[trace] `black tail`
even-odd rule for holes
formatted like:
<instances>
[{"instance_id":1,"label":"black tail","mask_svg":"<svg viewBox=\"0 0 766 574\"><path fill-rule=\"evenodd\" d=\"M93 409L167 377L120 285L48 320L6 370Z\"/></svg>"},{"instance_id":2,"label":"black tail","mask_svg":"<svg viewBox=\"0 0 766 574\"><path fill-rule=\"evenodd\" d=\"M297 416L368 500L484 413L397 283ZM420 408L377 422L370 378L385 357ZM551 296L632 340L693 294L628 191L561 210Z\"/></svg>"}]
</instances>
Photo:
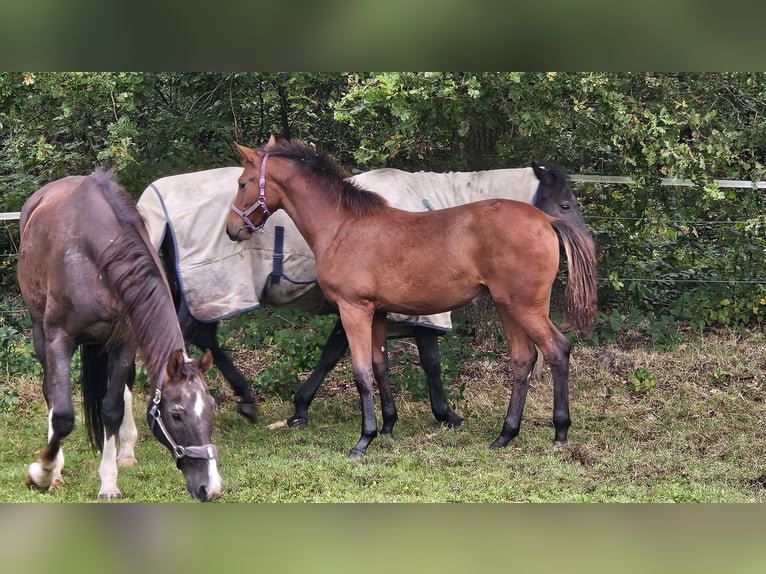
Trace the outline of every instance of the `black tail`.
<instances>
[{"instance_id":1,"label":"black tail","mask_svg":"<svg viewBox=\"0 0 766 574\"><path fill-rule=\"evenodd\" d=\"M103 345L82 344L81 349L81 377L84 417L86 431L90 445L94 452L99 452L103 448L104 438L104 426L102 414L102 402L107 390L108 376L108 355Z\"/></svg>"}]
</instances>

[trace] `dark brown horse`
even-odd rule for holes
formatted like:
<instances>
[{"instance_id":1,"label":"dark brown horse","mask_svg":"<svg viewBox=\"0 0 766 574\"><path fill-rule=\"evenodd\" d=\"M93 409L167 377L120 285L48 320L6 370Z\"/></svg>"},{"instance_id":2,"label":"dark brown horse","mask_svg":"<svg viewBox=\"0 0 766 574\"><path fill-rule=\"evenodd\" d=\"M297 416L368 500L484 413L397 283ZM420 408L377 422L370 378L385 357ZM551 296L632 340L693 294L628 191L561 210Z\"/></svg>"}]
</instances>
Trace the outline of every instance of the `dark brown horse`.
<instances>
[{"instance_id":1,"label":"dark brown horse","mask_svg":"<svg viewBox=\"0 0 766 574\"><path fill-rule=\"evenodd\" d=\"M41 489L54 489L61 485L64 462L62 443L75 426L70 374L71 360L77 345L81 345L83 406L88 435L94 448L102 451L99 498L119 498L121 494L117 486L118 464L135 464L133 449L137 435L130 407L136 352L140 353L150 378L152 395L146 415L155 437L169 449L185 478L188 491L197 500L212 500L220 495L221 481L217 468L217 451L211 440L214 403L203 377L212 362L209 352L193 362L186 356L184 342L165 275L133 201L108 172L100 170L90 176L71 176L50 183L33 194L23 206L20 220L21 236L17 274L19 285L32 319L35 352L44 369L43 389L48 408L48 441L37 462L30 465L26 483Z\"/></svg>"},{"instance_id":2,"label":"dark brown horse","mask_svg":"<svg viewBox=\"0 0 766 574\"><path fill-rule=\"evenodd\" d=\"M360 439L349 453L350 459L362 456L377 433L372 382L378 382L383 419L382 433L391 433L397 417L387 369L385 313L434 314L464 305L487 290L497 307L511 354L513 388L502 430L490 447L502 447L518 434L537 345L551 368L554 382L553 419L556 443L566 443L570 423L568 389L570 343L547 316L550 291L559 267L560 243L564 248L570 268L564 302L569 322L580 332L590 331L596 309L595 245L586 229L548 215L528 204L510 200L493 199L435 211L415 213L391 208L382 197L343 180L332 158L299 143L278 143L272 138L260 151L238 146L245 159L237 194L225 227L231 240L247 240L275 209L285 209L314 252L320 286L328 300L337 306L348 338L354 375L361 402L362 428Z\"/></svg>"}]
</instances>

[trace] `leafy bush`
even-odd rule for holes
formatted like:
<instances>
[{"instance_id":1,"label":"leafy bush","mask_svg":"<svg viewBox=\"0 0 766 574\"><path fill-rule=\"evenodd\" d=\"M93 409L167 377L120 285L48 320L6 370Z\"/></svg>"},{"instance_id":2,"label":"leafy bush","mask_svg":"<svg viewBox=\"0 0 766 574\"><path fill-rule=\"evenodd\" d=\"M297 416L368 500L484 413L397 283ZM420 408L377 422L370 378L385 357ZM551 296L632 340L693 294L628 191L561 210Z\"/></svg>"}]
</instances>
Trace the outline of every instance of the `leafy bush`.
<instances>
[{"instance_id":1,"label":"leafy bush","mask_svg":"<svg viewBox=\"0 0 766 574\"><path fill-rule=\"evenodd\" d=\"M2 374L9 380L15 376L26 375L36 377L42 377L42 368L35 356L31 338L24 334L29 332L30 326L28 318L26 314L16 309L10 309L8 301L0 301L0 362L6 366L6 372Z\"/></svg>"},{"instance_id":2,"label":"leafy bush","mask_svg":"<svg viewBox=\"0 0 766 574\"><path fill-rule=\"evenodd\" d=\"M257 311L257 320L253 320L249 314L241 315L231 320L222 330L223 335L235 329L240 333L239 344L255 350L259 355L258 362L265 365L259 371L253 385L256 391L262 394L273 394L290 401L296 389L302 382L302 377L315 367L319 360L323 346L336 320L335 315L312 315L295 309L284 309L274 310L266 309Z\"/></svg>"}]
</instances>

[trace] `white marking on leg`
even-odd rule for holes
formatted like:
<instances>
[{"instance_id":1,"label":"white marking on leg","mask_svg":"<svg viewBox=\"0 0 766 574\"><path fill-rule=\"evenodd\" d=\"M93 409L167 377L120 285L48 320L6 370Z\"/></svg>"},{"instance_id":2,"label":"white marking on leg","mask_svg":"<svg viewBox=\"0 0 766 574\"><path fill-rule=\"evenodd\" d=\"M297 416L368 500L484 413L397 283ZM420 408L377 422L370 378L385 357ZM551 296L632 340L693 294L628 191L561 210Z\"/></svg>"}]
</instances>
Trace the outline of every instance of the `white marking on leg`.
<instances>
[{"instance_id":1,"label":"white marking on leg","mask_svg":"<svg viewBox=\"0 0 766 574\"><path fill-rule=\"evenodd\" d=\"M134 466L137 462L135 455L135 446L138 435L133 413L132 393L126 385L124 391L124 416L119 431L119 450L117 454L117 464L121 466Z\"/></svg>"},{"instance_id":2,"label":"white marking on leg","mask_svg":"<svg viewBox=\"0 0 766 574\"><path fill-rule=\"evenodd\" d=\"M65 460L64 459L63 447L60 446L55 460L53 466L48 472L51 472L50 483L50 489L54 489L63 484L62 472L63 470ZM48 415L48 439L49 443L53 434L53 427L52 420L53 412L51 408Z\"/></svg>"},{"instance_id":3,"label":"white marking on leg","mask_svg":"<svg viewBox=\"0 0 766 574\"><path fill-rule=\"evenodd\" d=\"M102 459L99 468L99 474L101 481L101 486L98 495L99 498L111 499L121 497L121 493L117 485L117 480L118 472L116 456L117 449L116 446L116 436L114 435L105 439L102 451Z\"/></svg>"},{"instance_id":4,"label":"white marking on leg","mask_svg":"<svg viewBox=\"0 0 766 574\"><path fill-rule=\"evenodd\" d=\"M58 454L52 463L44 464L41 459L31 464L27 472L28 480L28 484L32 484L41 489L47 489L52 490L64 483L61 477L64 461L63 449L59 448ZM53 413L51 408L48 413L48 443L53 435L52 417Z\"/></svg>"}]
</instances>

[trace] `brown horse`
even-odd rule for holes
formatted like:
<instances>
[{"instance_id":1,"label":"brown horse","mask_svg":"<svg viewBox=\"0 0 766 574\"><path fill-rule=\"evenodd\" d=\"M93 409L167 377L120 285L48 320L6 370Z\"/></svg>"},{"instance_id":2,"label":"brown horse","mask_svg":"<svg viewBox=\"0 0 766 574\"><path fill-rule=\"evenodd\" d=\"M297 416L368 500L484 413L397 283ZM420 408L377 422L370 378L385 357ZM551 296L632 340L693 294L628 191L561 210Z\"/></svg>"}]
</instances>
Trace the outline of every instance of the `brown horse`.
<instances>
[{"instance_id":1,"label":"brown horse","mask_svg":"<svg viewBox=\"0 0 766 574\"><path fill-rule=\"evenodd\" d=\"M565 300L568 320L578 331L589 332L596 309L595 246L587 230L550 216L528 204L510 200L492 199L435 211L415 213L391 208L381 196L361 189L342 178L333 159L295 142L278 143L272 138L260 151L238 146L245 159L238 192L225 226L231 240L246 240L277 208L286 210L315 254L318 280L327 299L338 307L350 346L354 376L360 396L362 415L361 437L349 454L350 459L362 456L377 433L373 396L373 380L378 382L383 420L382 433L391 433L397 418L387 369L385 312L432 315L462 306L487 290L497 307L511 354L513 389L501 433L490 447L504 447L519 431L532 367L539 347L552 370L554 386L553 417L556 443L566 443L570 423L568 389L570 343L548 318L548 303L552 284L558 272L560 241L570 265Z\"/></svg>"},{"instance_id":2,"label":"brown horse","mask_svg":"<svg viewBox=\"0 0 766 574\"><path fill-rule=\"evenodd\" d=\"M62 484L63 455L62 442L72 431L75 421L70 376L71 360L77 345L81 345L83 405L87 432L93 448L101 450L99 498L111 499L122 496L117 486L118 463L130 465L135 463L133 451L137 436L131 406L136 351L140 352L151 381L152 397L146 415L156 439L169 448L185 479L187 488L194 499L210 500L220 496L221 481L217 468L217 451L211 440L214 403L203 377L212 362L208 351L197 361L188 359L171 294L155 250L151 246L134 202L108 172L100 170L89 176L71 176L49 183L31 196L23 206L20 219L21 237L17 272L18 282L32 320L35 352L44 369L43 391L48 407L48 441L38 461L29 466L27 485L53 490Z\"/></svg>"}]
</instances>

